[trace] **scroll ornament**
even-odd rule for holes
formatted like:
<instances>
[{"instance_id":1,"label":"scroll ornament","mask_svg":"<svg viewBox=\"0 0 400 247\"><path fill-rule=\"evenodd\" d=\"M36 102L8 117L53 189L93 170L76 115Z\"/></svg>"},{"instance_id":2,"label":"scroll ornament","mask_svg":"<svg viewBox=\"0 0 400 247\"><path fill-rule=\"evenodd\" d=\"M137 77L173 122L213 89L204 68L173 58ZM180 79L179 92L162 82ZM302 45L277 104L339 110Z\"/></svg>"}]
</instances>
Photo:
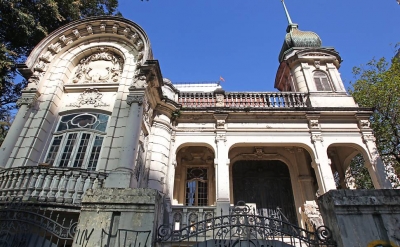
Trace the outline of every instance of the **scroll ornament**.
<instances>
[{"instance_id":1,"label":"scroll ornament","mask_svg":"<svg viewBox=\"0 0 400 247\"><path fill-rule=\"evenodd\" d=\"M73 83L116 83L119 81L123 66L123 62L122 58L110 51L106 48L100 48L98 52L91 55L81 60L78 65L73 79Z\"/></svg>"}]
</instances>

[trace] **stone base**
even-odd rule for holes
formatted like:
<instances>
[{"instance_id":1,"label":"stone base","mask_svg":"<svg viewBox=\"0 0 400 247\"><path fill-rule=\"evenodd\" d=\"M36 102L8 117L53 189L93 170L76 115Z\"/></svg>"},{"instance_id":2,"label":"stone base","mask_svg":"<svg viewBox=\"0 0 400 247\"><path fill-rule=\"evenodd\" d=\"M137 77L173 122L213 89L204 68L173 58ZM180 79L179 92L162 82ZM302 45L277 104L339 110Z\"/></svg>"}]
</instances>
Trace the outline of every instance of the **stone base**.
<instances>
[{"instance_id":1,"label":"stone base","mask_svg":"<svg viewBox=\"0 0 400 247\"><path fill-rule=\"evenodd\" d=\"M110 172L106 180L105 181L104 187L109 188L130 188L131 186L131 180L133 175L132 172L126 171L119 171L115 170L111 172Z\"/></svg>"},{"instance_id":2,"label":"stone base","mask_svg":"<svg viewBox=\"0 0 400 247\"><path fill-rule=\"evenodd\" d=\"M331 190L318 198L320 210L326 226L332 230L333 236L339 247L383 246L388 247L400 246L400 190Z\"/></svg>"},{"instance_id":3,"label":"stone base","mask_svg":"<svg viewBox=\"0 0 400 247\"><path fill-rule=\"evenodd\" d=\"M219 216L220 216L222 211L222 215L228 215L230 212L230 202L228 201L218 201L218 199L216 205L217 207L216 215Z\"/></svg>"},{"instance_id":4,"label":"stone base","mask_svg":"<svg viewBox=\"0 0 400 247\"><path fill-rule=\"evenodd\" d=\"M159 220L162 215L162 197L158 191L150 189L131 189L103 188L102 189L88 190L82 200L82 208L74 238L73 247L82 246L92 247L99 246L105 246L109 247L120 246L154 246L153 240L156 238L153 235L157 233L157 228Z\"/></svg>"}]
</instances>

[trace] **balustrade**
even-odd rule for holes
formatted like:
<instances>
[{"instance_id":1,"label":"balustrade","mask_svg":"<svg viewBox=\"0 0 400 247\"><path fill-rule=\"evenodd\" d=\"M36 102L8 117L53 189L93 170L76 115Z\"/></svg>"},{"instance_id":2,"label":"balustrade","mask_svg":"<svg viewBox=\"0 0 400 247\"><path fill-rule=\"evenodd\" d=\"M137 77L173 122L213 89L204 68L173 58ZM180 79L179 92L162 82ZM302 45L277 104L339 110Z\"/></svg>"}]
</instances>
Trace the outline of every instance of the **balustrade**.
<instances>
[{"instance_id":1,"label":"balustrade","mask_svg":"<svg viewBox=\"0 0 400 247\"><path fill-rule=\"evenodd\" d=\"M44 202L51 202L75 204L81 204L83 193L88 189L101 188L107 176L107 173L92 171L88 171L83 169L67 168L26 167L20 167L8 169L0 170L0 201L4 201L19 197L22 201L33 200Z\"/></svg>"},{"instance_id":2,"label":"balustrade","mask_svg":"<svg viewBox=\"0 0 400 247\"><path fill-rule=\"evenodd\" d=\"M212 218L216 215L215 214L216 207L209 206L197 207L177 206L172 206L172 211L170 215L170 222L172 222L172 226L174 230L179 230L184 228L197 222Z\"/></svg>"},{"instance_id":3,"label":"balustrade","mask_svg":"<svg viewBox=\"0 0 400 247\"><path fill-rule=\"evenodd\" d=\"M192 108L213 107L249 108L283 108L306 107L306 96L304 93L288 92L247 92L242 93L240 92L228 92L221 94L193 92L181 92L178 98L178 102L184 107Z\"/></svg>"}]
</instances>

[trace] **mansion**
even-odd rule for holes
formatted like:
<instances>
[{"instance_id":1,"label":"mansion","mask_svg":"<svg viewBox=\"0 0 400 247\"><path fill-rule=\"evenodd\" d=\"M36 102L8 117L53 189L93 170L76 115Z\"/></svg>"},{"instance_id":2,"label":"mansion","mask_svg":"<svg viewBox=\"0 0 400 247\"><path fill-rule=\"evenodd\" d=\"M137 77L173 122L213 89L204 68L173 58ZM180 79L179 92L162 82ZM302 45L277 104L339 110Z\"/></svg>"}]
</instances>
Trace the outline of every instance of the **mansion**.
<instances>
[{"instance_id":1,"label":"mansion","mask_svg":"<svg viewBox=\"0 0 400 247\"><path fill-rule=\"evenodd\" d=\"M162 76L162 61L154 60L149 38L141 27L132 21L119 17L101 16L72 22L54 31L38 44L19 70L29 81L18 102L19 110L0 151L0 246L161 246L346 246L390 246L400 245L400 193L392 189L377 150L369 119L373 109L359 107L345 89L338 70L342 59L334 48L324 47L317 33L299 30L298 25L289 21L279 59L275 82L276 92L227 92L217 83L178 84ZM356 190L346 178L346 172L352 159L359 154L363 156L375 189L370 191Z\"/></svg>"}]
</instances>

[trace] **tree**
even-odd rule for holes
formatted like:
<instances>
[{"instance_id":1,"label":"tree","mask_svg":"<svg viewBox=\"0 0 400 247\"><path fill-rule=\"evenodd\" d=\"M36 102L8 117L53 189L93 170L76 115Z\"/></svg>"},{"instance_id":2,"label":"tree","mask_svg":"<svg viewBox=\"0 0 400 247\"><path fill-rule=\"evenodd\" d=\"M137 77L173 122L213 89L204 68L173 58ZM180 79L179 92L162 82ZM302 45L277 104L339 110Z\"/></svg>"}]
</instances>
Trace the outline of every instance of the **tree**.
<instances>
[{"instance_id":1,"label":"tree","mask_svg":"<svg viewBox=\"0 0 400 247\"><path fill-rule=\"evenodd\" d=\"M17 71L15 65L24 61L35 46L40 41L47 35L59 27L71 21L91 16L106 15L120 15L117 11L118 0L14 0L0 0L0 86L0 128L5 131L8 129L9 119L13 109L15 109L15 102L20 97L21 89L26 86L26 81L16 82ZM6 133L2 131L2 136Z\"/></svg>"},{"instance_id":2,"label":"tree","mask_svg":"<svg viewBox=\"0 0 400 247\"><path fill-rule=\"evenodd\" d=\"M377 147L380 154L386 166L387 170L393 167L397 178L400 178L400 60L399 56L395 56L391 61L387 61L384 57L378 60L373 59L364 66L360 67L354 67L353 70L356 80L351 86L350 93L361 107L373 107L373 113L370 119L372 128L375 134Z\"/></svg>"}]
</instances>

